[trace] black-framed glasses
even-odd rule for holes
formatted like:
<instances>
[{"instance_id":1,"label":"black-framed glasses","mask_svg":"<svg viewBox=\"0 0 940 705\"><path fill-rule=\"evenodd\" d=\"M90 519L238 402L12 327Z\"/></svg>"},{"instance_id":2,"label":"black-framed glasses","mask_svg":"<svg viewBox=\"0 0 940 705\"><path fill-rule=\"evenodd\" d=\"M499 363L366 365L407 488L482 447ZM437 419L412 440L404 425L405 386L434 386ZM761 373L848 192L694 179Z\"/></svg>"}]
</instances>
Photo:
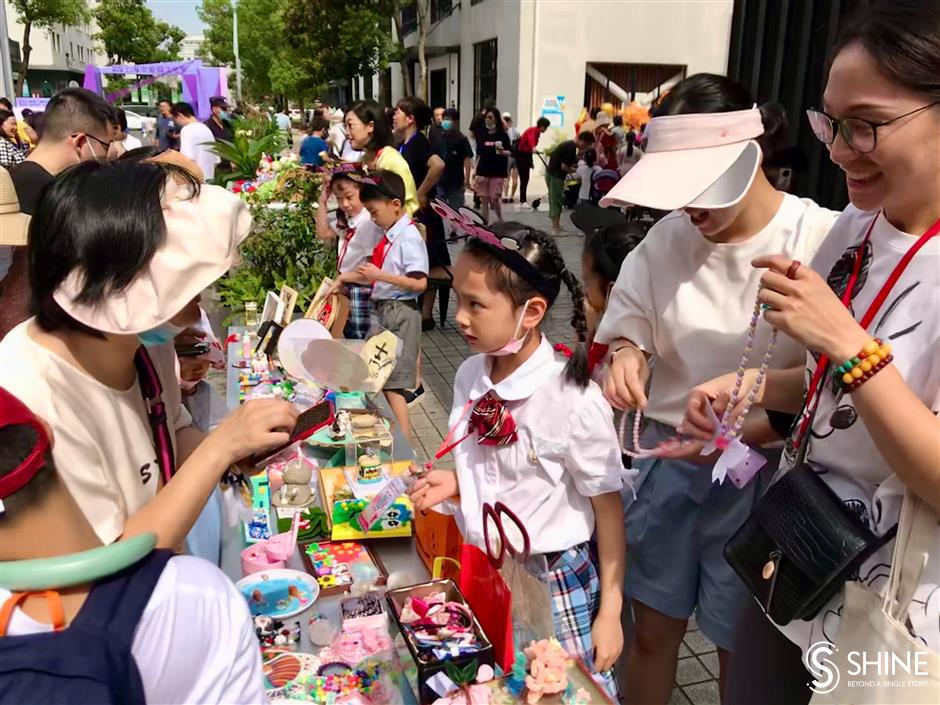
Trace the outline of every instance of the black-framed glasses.
<instances>
[{"instance_id":1,"label":"black-framed glasses","mask_svg":"<svg viewBox=\"0 0 940 705\"><path fill-rule=\"evenodd\" d=\"M806 111L811 127L816 137L829 148L833 144L837 135L841 135L850 148L859 153L868 153L873 151L877 144L877 130L885 126L938 105L940 101L934 102L920 107L891 119L884 121L872 121L861 118L851 117L837 119L820 110L810 109Z\"/></svg>"},{"instance_id":2,"label":"black-framed glasses","mask_svg":"<svg viewBox=\"0 0 940 705\"><path fill-rule=\"evenodd\" d=\"M96 137L88 133L82 133L87 138L92 140L96 142L104 148L106 156L108 152L113 141L106 141Z\"/></svg>"}]
</instances>

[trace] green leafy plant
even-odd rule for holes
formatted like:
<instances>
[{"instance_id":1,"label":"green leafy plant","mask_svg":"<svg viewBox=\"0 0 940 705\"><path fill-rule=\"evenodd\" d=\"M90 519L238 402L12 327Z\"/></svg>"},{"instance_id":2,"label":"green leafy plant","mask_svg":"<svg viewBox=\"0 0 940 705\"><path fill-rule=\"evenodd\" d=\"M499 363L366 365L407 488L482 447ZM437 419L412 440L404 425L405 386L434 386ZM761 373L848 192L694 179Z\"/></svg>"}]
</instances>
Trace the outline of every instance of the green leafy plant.
<instances>
[{"instance_id":1,"label":"green leafy plant","mask_svg":"<svg viewBox=\"0 0 940 705\"><path fill-rule=\"evenodd\" d=\"M285 284L298 291L298 307L306 308L324 277L336 275L336 248L316 236L316 217L322 178L300 167L286 169L274 182L273 193L266 196L271 202L253 202L257 192L248 196L254 220L252 233L241 247L242 264L218 283L218 290L223 303L233 312L242 310L245 301L256 301L261 308L267 291L278 291Z\"/></svg>"},{"instance_id":2,"label":"green leafy plant","mask_svg":"<svg viewBox=\"0 0 940 705\"><path fill-rule=\"evenodd\" d=\"M237 180L254 180L263 156L277 154L285 147L284 139L279 132L275 123L264 116L256 117L236 117L233 122L234 141L218 140L209 148L217 155L231 164L230 170L217 175L215 181L222 185Z\"/></svg>"}]
</instances>

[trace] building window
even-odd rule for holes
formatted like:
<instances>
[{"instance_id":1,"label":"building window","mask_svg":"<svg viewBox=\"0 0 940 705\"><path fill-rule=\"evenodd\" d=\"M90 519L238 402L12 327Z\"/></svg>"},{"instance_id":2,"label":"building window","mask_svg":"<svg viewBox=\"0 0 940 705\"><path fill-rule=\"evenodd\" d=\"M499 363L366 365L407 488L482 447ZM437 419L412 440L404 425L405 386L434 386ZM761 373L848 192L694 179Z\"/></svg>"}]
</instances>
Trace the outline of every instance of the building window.
<instances>
[{"instance_id":1,"label":"building window","mask_svg":"<svg viewBox=\"0 0 940 705\"><path fill-rule=\"evenodd\" d=\"M430 20L432 24L440 21L450 15L453 11L453 0L431 0L430 5Z\"/></svg>"},{"instance_id":2,"label":"building window","mask_svg":"<svg viewBox=\"0 0 940 705\"><path fill-rule=\"evenodd\" d=\"M497 97L497 38L474 44L474 109L479 108L487 102L495 102Z\"/></svg>"},{"instance_id":3,"label":"building window","mask_svg":"<svg viewBox=\"0 0 940 705\"><path fill-rule=\"evenodd\" d=\"M401 15L401 21L402 33L405 36L417 30L417 24L418 20L417 15L417 10L415 6L411 5L402 8Z\"/></svg>"}]
</instances>

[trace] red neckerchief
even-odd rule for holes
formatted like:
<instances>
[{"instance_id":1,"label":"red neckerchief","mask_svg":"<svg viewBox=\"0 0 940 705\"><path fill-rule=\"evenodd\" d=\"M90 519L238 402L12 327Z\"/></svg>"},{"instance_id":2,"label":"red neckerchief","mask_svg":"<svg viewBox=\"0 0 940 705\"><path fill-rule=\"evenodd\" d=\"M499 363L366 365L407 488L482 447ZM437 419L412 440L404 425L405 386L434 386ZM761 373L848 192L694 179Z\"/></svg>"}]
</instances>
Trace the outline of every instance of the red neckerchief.
<instances>
[{"instance_id":1,"label":"red neckerchief","mask_svg":"<svg viewBox=\"0 0 940 705\"><path fill-rule=\"evenodd\" d=\"M382 238L373 250L371 257L371 261L377 268L382 269L387 256L389 247L391 243L386 234Z\"/></svg>"},{"instance_id":2,"label":"red neckerchief","mask_svg":"<svg viewBox=\"0 0 940 705\"><path fill-rule=\"evenodd\" d=\"M503 446L512 444L518 440L518 436L516 424L504 401L491 390L475 404L471 413L468 426L468 432L478 434L478 444L489 446Z\"/></svg>"}]
</instances>

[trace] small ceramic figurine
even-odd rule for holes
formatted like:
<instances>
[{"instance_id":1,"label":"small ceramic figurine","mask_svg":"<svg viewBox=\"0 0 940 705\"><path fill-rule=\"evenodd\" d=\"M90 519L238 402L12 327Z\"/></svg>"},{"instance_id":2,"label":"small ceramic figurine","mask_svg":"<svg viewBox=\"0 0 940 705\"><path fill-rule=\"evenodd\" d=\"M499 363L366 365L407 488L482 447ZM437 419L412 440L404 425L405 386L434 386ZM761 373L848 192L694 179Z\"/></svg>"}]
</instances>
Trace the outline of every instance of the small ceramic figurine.
<instances>
[{"instance_id":1,"label":"small ceramic figurine","mask_svg":"<svg viewBox=\"0 0 940 705\"><path fill-rule=\"evenodd\" d=\"M361 483L372 483L382 479L381 464L381 459L372 452L369 451L358 458L358 478Z\"/></svg>"},{"instance_id":2,"label":"small ceramic figurine","mask_svg":"<svg viewBox=\"0 0 940 705\"><path fill-rule=\"evenodd\" d=\"M283 473L283 484L277 494L278 506L306 507L312 501L312 490L310 484L312 477L312 467L310 462L299 456L286 464Z\"/></svg>"}]
</instances>

